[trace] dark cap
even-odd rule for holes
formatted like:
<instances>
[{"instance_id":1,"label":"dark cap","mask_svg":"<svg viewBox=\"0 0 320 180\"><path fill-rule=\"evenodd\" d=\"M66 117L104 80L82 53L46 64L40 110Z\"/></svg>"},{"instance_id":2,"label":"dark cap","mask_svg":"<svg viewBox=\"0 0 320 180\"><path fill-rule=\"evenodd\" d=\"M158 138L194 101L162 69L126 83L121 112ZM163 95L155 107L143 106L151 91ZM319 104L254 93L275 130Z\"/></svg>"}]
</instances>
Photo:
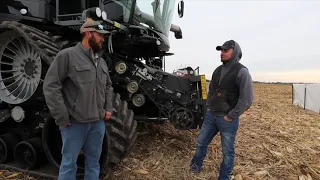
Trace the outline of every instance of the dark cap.
<instances>
[{"instance_id":1,"label":"dark cap","mask_svg":"<svg viewBox=\"0 0 320 180\"><path fill-rule=\"evenodd\" d=\"M225 50L228 49L233 49L235 46L235 42L232 40L228 40L230 41L226 41L222 46L217 46L216 49L217 50L219 51L223 49Z\"/></svg>"}]
</instances>

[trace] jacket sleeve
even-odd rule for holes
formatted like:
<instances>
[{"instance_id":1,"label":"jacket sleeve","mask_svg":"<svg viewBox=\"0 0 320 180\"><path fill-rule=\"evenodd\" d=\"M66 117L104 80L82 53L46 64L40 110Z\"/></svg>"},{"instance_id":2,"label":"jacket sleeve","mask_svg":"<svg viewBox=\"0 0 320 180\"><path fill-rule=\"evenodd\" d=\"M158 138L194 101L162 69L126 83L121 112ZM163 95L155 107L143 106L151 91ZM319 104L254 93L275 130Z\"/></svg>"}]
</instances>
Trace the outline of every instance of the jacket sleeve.
<instances>
[{"instance_id":1,"label":"jacket sleeve","mask_svg":"<svg viewBox=\"0 0 320 180\"><path fill-rule=\"evenodd\" d=\"M234 109L233 109L229 112L227 116L231 119L234 119L240 117L245 111L249 109L253 102L253 82L251 76L249 72L246 68L244 68L240 70L237 76L237 83L240 91L240 95L237 103Z\"/></svg>"},{"instance_id":2,"label":"jacket sleeve","mask_svg":"<svg viewBox=\"0 0 320 180\"><path fill-rule=\"evenodd\" d=\"M104 109L107 111L112 112L113 106L112 98L113 96L113 90L112 83L109 73L107 73L106 91L105 98L105 102Z\"/></svg>"},{"instance_id":3,"label":"jacket sleeve","mask_svg":"<svg viewBox=\"0 0 320 180\"><path fill-rule=\"evenodd\" d=\"M212 78L213 80L214 71L212 74L211 80L209 84L208 93L207 92L208 96L207 97L206 108L209 109L212 107L211 97L213 92L213 83Z\"/></svg>"},{"instance_id":4,"label":"jacket sleeve","mask_svg":"<svg viewBox=\"0 0 320 180\"><path fill-rule=\"evenodd\" d=\"M69 122L69 113L68 113L66 105L64 104L64 100L62 92L62 85L64 81L68 75L68 56L66 52L62 52L60 51L50 66L46 74L43 84L43 92L45 97L46 103L50 111L51 115L55 120L56 124L59 126L64 126L68 124Z\"/></svg>"}]
</instances>

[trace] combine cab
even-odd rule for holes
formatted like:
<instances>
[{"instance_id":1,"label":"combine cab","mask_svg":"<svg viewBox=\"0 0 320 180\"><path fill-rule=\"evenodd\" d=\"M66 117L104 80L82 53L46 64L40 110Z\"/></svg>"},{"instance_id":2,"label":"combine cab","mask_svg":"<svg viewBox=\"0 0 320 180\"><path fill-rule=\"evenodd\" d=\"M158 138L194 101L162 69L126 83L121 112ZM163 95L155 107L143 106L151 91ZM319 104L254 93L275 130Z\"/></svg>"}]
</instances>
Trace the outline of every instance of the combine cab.
<instances>
[{"instance_id":1,"label":"combine cab","mask_svg":"<svg viewBox=\"0 0 320 180\"><path fill-rule=\"evenodd\" d=\"M129 154L137 136L136 128L138 122L161 123L171 122L177 129L185 130L199 128L202 123L205 111L206 91L206 81L203 75L194 74L184 77L163 71L163 65L165 57L171 55L168 36L172 31L177 39L182 39L182 33L180 27L171 23L175 4L175 0L70 0L66 1L54 0L5 0L0 7L0 151L0 169L7 168L19 171L25 171L36 176L57 177L61 158L61 138L59 130L49 112L42 91L43 80L50 65L59 51L63 49L74 45L81 40L79 30L82 24L89 18L100 21L106 29L114 33L106 39L103 50L103 56L108 65L114 88L113 101L113 115L110 121L105 122L106 130L101 158L101 173L108 173L111 168L116 165ZM78 161L78 170L77 175L80 179L84 174L84 157L80 153ZM181 18L183 14L183 0L178 5L178 13Z\"/></svg>"}]
</instances>

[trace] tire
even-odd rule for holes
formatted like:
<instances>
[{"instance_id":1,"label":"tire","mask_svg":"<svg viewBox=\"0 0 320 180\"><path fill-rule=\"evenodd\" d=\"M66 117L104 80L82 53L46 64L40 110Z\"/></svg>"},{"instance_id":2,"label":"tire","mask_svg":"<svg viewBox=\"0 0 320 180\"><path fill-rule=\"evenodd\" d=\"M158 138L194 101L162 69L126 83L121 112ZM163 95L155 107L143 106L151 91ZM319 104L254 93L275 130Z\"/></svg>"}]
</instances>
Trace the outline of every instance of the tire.
<instances>
[{"instance_id":1,"label":"tire","mask_svg":"<svg viewBox=\"0 0 320 180\"><path fill-rule=\"evenodd\" d=\"M129 155L136 140L137 136L137 132L136 130L137 126L137 122L133 118L134 114L132 110L128 109L128 105L126 101L121 101L119 93L113 93L113 113L110 120L106 121L106 136L107 144L105 141L103 148L102 158L107 158L107 163L104 169L103 167L104 174L108 174L115 166L119 164L122 159ZM104 151L107 150L107 153Z\"/></svg>"}]
</instances>

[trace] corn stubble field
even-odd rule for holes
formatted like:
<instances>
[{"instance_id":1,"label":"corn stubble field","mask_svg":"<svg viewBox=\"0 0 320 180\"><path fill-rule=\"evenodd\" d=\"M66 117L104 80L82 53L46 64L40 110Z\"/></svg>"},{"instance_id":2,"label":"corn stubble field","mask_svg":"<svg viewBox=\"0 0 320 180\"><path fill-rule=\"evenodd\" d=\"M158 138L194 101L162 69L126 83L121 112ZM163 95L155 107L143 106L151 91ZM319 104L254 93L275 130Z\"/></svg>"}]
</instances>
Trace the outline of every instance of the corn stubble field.
<instances>
[{"instance_id":1,"label":"corn stubble field","mask_svg":"<svg viewBox=\"0 0 320 180\"><path fill-rule=\"evenodd\" d=\"M240 126L238 132L236 140L236 156L232 179L243 180L259 179L312 180L320 180L320 114L301 109L292 105L292 92L291 85L281 84L254 84L255 101L251 109L241 116ZM219 133L214 139L209 146L208 154L204 163L204 170L198 175L191 174L189 168L189 163L195 151L195 147L198 130L186 131L180 131L176 130L169 124L165 125L152 125L146 134L141 135L138 139L131 154L115 169L113 174L105 179L124 180L131 179L152 180L159 179L164 180L171 179L175 180L206 179L217 179L217 175L221 159L221 153L220 138ZM6 177L13 174L12 172L0 171L0 177ZM23 176L16 174L17 178Z\"/></svg>"}]
</instances>

